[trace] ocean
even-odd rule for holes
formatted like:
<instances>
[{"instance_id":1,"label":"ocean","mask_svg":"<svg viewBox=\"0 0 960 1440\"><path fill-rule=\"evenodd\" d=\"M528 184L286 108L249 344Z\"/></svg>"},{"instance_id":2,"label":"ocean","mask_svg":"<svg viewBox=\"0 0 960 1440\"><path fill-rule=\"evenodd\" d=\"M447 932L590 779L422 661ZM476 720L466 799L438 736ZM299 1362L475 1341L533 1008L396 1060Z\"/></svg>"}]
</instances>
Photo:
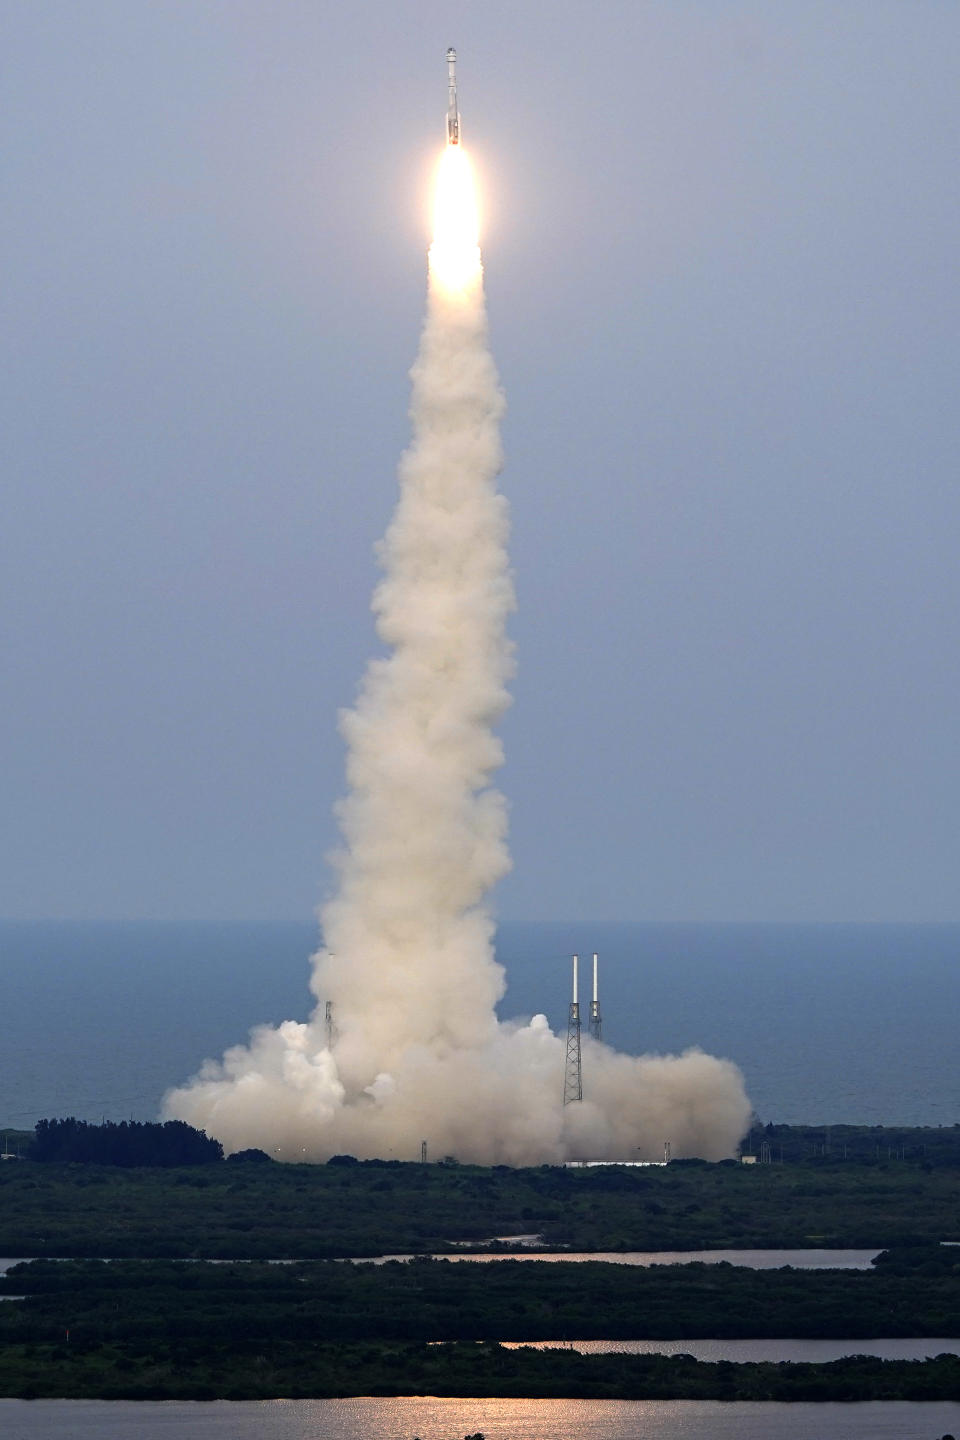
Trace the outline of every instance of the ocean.
<instances>
[{"instance_id":1,"label":"ocean","mask_svg":"<svg viewBox=\"0 0 960 1440\"><path fill-rule=\"evenodd\" d=\"M948 1125L960 1123L960 1067L956 1062L956 1017L960 1010L960 925L569 924L505 923L498 934L498 958L505 968L508 988L499 1009L503 1018L544 1012L557 1030L566 1028L571 951L600 954L600 995L605 1041L628 1052L672 1052L696 1045L740 1065L756 1112L765 1123ZM204 1060L245 1039L253 1024L306 1018L311 1008L308 960L318 938L311 923L3 922L0 926L1 1124L29 1128L41 1117L71 1115L87 1119L155 1119L163 1091L191 1076Z\"/></svg>"}]
</instances>

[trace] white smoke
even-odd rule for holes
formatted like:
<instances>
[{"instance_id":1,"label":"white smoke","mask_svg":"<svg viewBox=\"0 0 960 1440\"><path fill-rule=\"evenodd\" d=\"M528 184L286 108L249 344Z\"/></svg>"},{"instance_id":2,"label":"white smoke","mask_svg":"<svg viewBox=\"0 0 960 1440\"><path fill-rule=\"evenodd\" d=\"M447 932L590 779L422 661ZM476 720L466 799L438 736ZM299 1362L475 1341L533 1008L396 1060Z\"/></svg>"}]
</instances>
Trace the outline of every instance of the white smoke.
<instances>
[{"instance_id":1,"label":"white smoke","mask_svg":"<svg viewBox=\"0 0 960 1440\"><path fill-rule=\"evenodd\" d=\"M322 1160L335 1153L414 1159L426 1138L431 1153L484 1163L530 1164L574 1158L656 1158L669 1137L674 1155L730 1155L748 1123L750 1108L737 1067L694 1050L679 1057L630 1057L584 1039L584 1102L562 1105L566 1042L538 1015L527 1024L499 1024L493 1008L504 992L504 972L494 959L489 890L509 869L505 801L489 784L503 753L492 728L507 706L512 657L504 626L513 603L507 553L508 509L495 484L501 464L499 422L504 403L488 345L479 254L467 284L445 284L433 253L428 312L413 378L413 441L400 466L400 502L379 553L385 573L373 599L378 628L390 654L370 663L355 709L342 715L349 793L338 811L345 846L338 857L339 891L320 916L326 948L315 957L311 987L319 1004L308 1022L261 1028L164 1100L164 1114L202 1127L231 1151L255 1145L283 1159ZM324 1022L326 1001L333 1001L333 1037Z\"/></svg>"}]
</instances>

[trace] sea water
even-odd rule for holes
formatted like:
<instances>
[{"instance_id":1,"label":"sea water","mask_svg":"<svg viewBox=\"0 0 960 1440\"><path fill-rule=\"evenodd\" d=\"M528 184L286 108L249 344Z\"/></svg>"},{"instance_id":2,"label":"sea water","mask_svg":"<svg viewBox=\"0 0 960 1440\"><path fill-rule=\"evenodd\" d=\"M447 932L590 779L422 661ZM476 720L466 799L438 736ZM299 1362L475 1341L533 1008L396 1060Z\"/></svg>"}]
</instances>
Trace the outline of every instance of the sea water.
<instances>
[{"instance_id":1,"label":"sea water","mask_svg":"<svg viewBox=\"0 0 960 1440\"><path fill-rule=\"evenodd\" d=\"M544 1012L556 1030L566 1028L571 952L599 953L604 1040L625 1052L675 1052L696 1044L741 1066L755 1110L763 1121L823 1124L953 1125L960 1122L960 1067L956 1063L955 1017L960 1011L960 925L746 925L504 923L496 944L508 985L499 1010L503 1018ZM0 1008L4 1061L0 1083L0 1123L29 1128L41 1117L72 1114L89 1120L155 1117L164 1090L184 1080L259 1023L307 1018L311 1008L308 959L318 940L313 923L0 922Z\"/></svg>"}]
</instances>

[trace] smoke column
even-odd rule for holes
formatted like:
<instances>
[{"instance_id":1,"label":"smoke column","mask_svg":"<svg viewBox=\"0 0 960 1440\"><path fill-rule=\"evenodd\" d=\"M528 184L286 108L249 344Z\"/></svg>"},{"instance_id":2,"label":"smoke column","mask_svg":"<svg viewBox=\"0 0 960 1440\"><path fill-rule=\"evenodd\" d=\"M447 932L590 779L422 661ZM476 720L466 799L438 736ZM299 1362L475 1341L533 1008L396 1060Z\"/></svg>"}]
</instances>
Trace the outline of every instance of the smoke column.
<instances>
[{"instance_id":1,"label":"smoke column","mask_svg":"<svg viewBox=\"0 0 960 1440\"><path fill-rule=\"evenodd\" d=\"M629 1057L584 1039L585 1102L563 1107L565 1038L552 1034L543 1015L524 1023L498 1023L494 1008L504 989L503 971L494 960L489 891L508 869L505 802L490 784L503 755L493 727L507 705L512 656L504 627L513 603L507 552L508 507L497 489L503 399L489 348L471 174L462 146L450 144L438 168L426 320L412 377L412 444L401 462L399 503L379 552L384 575L372 602L387 656L370 662L354 709L340 718L347 749L348 796L337 809L342 833L338 893L321 913L325 949L315 956L311 987L319 1003L310 1020L254 1029L247 1046L237 1046L165 1097L164 1113L202 1127L230 1151L255 1145L282 1159L322 1160L335 1153L415 1159L425 1137L432 1153L485 1163L538 1163L580 1158L656 1158L669 1136L674 1155L728 1156L746 1127L750 1110L736 1066L706 1055ZM334 1032L323 1023L327 1000L333 1001Z\"/></svg>"}]
</instances>

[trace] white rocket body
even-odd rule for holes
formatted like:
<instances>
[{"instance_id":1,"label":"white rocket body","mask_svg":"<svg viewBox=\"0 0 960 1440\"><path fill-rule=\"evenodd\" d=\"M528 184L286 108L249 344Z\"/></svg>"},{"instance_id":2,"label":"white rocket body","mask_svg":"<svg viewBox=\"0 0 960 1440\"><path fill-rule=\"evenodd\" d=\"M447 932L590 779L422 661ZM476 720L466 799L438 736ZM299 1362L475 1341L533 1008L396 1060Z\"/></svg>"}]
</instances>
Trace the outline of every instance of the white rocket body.
<instances>
[{"instance_id":1,"label":"white rocket body","mask_svg":"<svg viewBox=\"0 0 960 1440\"><path fill-rule=\"evenodd\" d=\"M460 141L460 117L458 107L456 73L456 52L454 48L450 47L447 52L448 80L447 142L451 145L457 145Z\"/></svg>"}]
</instances>

